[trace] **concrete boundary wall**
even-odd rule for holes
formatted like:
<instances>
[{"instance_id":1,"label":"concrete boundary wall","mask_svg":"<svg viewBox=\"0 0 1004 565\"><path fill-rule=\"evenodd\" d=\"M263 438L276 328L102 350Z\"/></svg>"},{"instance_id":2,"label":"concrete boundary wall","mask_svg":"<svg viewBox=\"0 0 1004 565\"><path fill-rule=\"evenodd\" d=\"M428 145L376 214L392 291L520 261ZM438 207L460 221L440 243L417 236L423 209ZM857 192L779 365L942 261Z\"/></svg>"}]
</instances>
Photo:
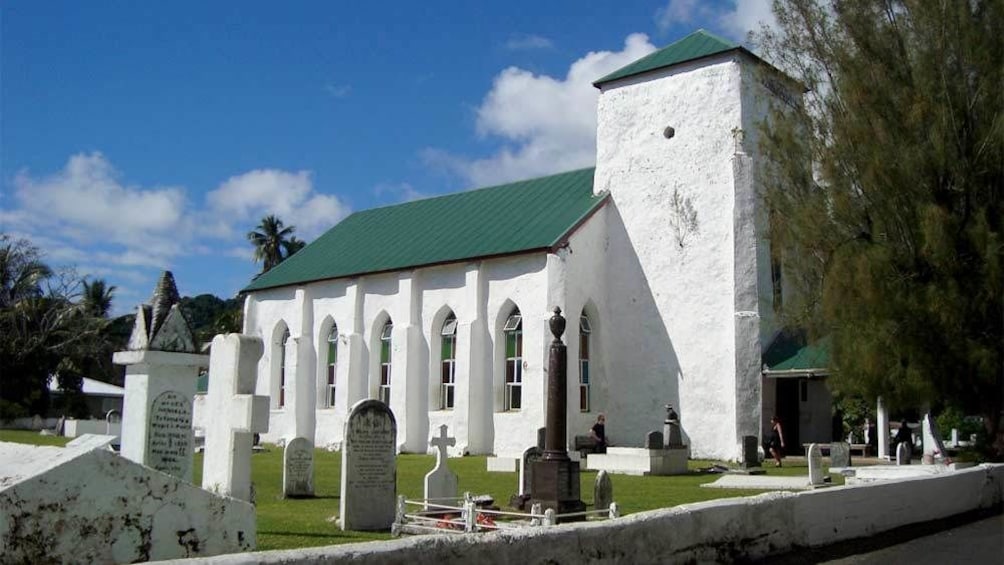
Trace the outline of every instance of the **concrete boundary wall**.
<instances>
[{"instance_id":1,"label":"concrete boundary wall","mask_svg":"<svg viewBox=\"0 0 1004 565\"><path fill-rule=\"evenodd\" d=\"M554 563L662 563L720 561L754 559L799 548L814 547L876 534L903 526L945 518L970 511L998 507L1004 502L1004 465L985 465L941 475L793 493L775 492L745 498L723 499L634 514L612 521L478 535L443 535L307 549L237 554L187 561L210 564L265 563L280 564L349 563L357 564L468 563L514 564L547 562Z\"/></svg>"}]
</instances>

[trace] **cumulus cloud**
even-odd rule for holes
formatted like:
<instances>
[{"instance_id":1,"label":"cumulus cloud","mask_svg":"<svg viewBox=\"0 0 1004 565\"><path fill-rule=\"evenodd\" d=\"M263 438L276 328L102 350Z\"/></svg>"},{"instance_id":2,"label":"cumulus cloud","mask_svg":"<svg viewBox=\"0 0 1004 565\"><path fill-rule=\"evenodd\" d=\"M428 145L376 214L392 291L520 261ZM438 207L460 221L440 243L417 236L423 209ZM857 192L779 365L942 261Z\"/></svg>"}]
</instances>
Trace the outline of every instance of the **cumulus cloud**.
<instances>
[{"instance_id":1,"label":"cumulus cloud","mask_svg":"<svg viewBox=\"0 0 1004 565\"><path fill-rule=\"evenodd\" d=\"M429 195L415 189L414 186L406 182L399 183L384 183L376 185L372 191L378 196L390 196L397 202L409 202L422 199L429 197Z\"/></svg>"},{"instance_id":2,"label":"cumulus cloud","mask_svg":"<svg viewBox=\"0 0 1004 565\"><path fill-rule=\"evenodd\" d=\"M727 33L738 40L744 40L750 31L757 31L763 26L776 27L777 23L771 9L771 0L737 0L733 9L727 11L719 16L718 22Z\"/></svg>"},{"instance_id":3,"label":"cumulus cloud","mask_svg":"<svg viewBox=\"0 0 1004 565\"><path fill-rule=\"evenodd\" d=\"M234 176L221 183L219 187L207 194L207 202L216 217L227 218L227 224L215 226L219 233L232 233L253 225L265 215L275 214L287 225L295 225L300 239L310 240L343 218L347 213L347 208L336 196L318 193L314 189L310 171L299 171L294 173L276 169L258 169Z\"/></svg>"},{"instance_id":4,"label":"cumulus cloud","mask_svg":"<svg viewBox=\"0 0 1004 565\"><path fill-rule=\"evenodd\" d=\"M481 137L501 139L503 145L495 154L484 158L475 158L454 154L435 148L427 148L420 154L427 164L440 167L459 175L476 187L589 166L595 162L596 104L598 93L591 82L655 50L645 34L633 34L627 37L621 50L591 52L572 63L564 77L557 78L538 74L516 67L509 67L495 77L493 85L476 111L476 130Z\"/></svg>"},{"instance_id":5,"label":"cumulus cloud","mask_svg":"<svg viewBox=\"0 0 1004 565\"><path fill-rule=\"evenodd\" d=\"M660 31L666 32L673 24L681 23L689 23L698 18L706 17L710 13L712 8L707 4L698 0L669 0L665 5L657 10L655 17L656 24Z\"/></svg>"},{"instance_id":6,"label":"cumulus cloud","mask_svg":"<svg viewBox=\"0 0 1004 565\"><path fill-rule=\"evenodd\" d=\"M553 47L553 43L550 39L538 35L528 34L514 34L509 37L505 44L505 48L511 50L521 50L544 49Z\"/></svg>"},{"instance_id":7,"label":"cumulus cloud","mask_svg":"<svg viewBox=\"0 0 1004 565\"><path fill-rule=\"evenodd\" d=\"M334 98L346 98L351 92L351 85L328 83L324 85L324 91Z\"/></svg>"}]
</instances>

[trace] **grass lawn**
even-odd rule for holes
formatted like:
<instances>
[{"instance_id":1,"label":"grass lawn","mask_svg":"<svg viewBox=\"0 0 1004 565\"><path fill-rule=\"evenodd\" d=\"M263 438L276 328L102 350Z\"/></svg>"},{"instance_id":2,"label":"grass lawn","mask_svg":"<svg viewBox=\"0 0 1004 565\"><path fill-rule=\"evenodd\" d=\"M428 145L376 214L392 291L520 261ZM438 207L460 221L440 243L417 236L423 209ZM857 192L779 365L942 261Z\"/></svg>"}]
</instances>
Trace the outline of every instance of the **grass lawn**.
<instances>
[{"instance_id":1,"label":"grass lawn","mask_svg":"<svg viewBox=\"0 0 1004 565\"><path fill-rule=\"evenodd\" d=\"M341 453L315 450L315 499L281 499L282 471L282 449L267 444L266 450L252 456L252 479L257 491L258 548L262 550L319 546L364 541L390 539L390 533L341 532L334 521L339 508ZM713 499L753 495L764 491L699 488L701 484L716 480L720 475L697 472L714 462L693 460L688 463L693 473L682 476L643 476L611 475L614 499L620 506L622 515ZM490 494L503 509L517 489L517 473L487 473L484 455L449 459L448 465L459 476L459 493ZM405 454L398 457L397 482L399 492L411 500L423 497L424 476L435 465L435 456ZM49 445L64 445L69 439L56 436L45 436L29 431L0 430L0 441ZM783 468L765 467L769 476L808 476L808 469L804 458L788 458ZM596 471L582 471L581 476L581 497L586 504L592 505ZM194 476L201 483L202 454L196 454ZM842 477L833 477L835 482L842 483Z\"/></svg>"}]
</instances>

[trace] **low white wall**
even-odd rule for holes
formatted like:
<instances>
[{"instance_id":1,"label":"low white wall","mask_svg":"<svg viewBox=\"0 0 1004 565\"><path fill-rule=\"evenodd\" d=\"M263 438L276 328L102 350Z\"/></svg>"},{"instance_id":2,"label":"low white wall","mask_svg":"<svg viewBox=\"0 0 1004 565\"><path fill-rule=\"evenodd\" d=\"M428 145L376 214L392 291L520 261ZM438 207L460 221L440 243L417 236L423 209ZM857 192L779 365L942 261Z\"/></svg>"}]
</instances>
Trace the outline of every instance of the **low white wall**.
<instances>
[{"instance_id":1,"label":"low white wall","mask_svg":"<svg viewBox=\"0 0 1004 565\"><path fill-rule=\"evenodd\" d=\"M530 555L534 562L571 563L703 562L758 558L802 547L813 547L884 532L901 526L944 518L969 511L1001 505L1004 500L1004 465L984 465L949 474L858 486L837 487L797 493L777 492L744 498L718 500L635 514L612 521L476 535L444 535L308 549L237 554L185 561L189 563L237 564L246 563L304 564L342 562L383 564L440 563L458 562L503 564L524 563Z\"/></svg>"},{"instance_id":2,"label":"low white wall","mask_svg":"<svg viewBox=\"0 0 1004 565\"><path fill-rule=\"evenodd\" d=\"M67 419L64 423L63 435L72 439L84 434L95 434L121 436L121 423L114 423L110 424L103 420L83 420Z\"/></svg>"}]
</instances>

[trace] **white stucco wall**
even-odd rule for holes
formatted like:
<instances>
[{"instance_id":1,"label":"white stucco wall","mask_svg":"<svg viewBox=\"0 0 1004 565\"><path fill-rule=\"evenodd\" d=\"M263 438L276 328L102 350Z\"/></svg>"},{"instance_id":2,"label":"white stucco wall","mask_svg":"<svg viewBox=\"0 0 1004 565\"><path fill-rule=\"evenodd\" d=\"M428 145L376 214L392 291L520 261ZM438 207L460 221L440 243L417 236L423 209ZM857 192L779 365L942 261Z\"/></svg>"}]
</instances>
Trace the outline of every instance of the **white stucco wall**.
<instances>
[{"instance_id":1,"label":"white stucco wall","mask_svg":"<svg viewBox=\"0 0 1004 565\"><path fill-rule=\"evenodd\" d=\"M610 366L618 368L615 378L624 392L610 410L617 413L625 429L635 436L651 428L652 420L660 421L667 401L676 405L681 415L684 434L696 457L736 458L736 286L757 284L755 280L736 280L733 158L735 151L733 130L742 126L740 64L735 53L605 85L598 106L596 191L610 191L613 202L607 213L609 236L607 306L615 314L609 322ZM680 246L671 224L673 191L690 200L697 213L698 227ZM667 125L676 129L671 140L663 136Z\"/></svg>"},{"instance_id":2,"label":"white stucco wall","mask_svg":"<svg viewBox=\"0 0 1004 565\"><path fill-rule=\"evenodd\" d=\"M247 298L245 332L262 337L267 345L259 367L257 393L273 395L270 428L263 441L277 442L301 435L313 439L318 446L339 446L349 405L362 398L376 397L379 380L379 335L386 320L393 321L391 407L399 421L398 445L403 451L428 452L428 439L445 423L458 442L450 453L501 453L517 456L536 436L536 429L544 424L544 333L548 311L548 257L542 252L469 263L461 263L313 283L297 289L277 289L253 293ZM504 346L500 331L514 305L523 314L524 358L522 410L508 412L501 410ZM439 409L439 357L442 323L451 311L458 320L455 407L451 410ZM335 407L325 405L326 336L333 323L340 333ZM276 398L282 327L290 328L292 353L287 360L285 406L279 407Z\"/></svg>"}]
</instances>

